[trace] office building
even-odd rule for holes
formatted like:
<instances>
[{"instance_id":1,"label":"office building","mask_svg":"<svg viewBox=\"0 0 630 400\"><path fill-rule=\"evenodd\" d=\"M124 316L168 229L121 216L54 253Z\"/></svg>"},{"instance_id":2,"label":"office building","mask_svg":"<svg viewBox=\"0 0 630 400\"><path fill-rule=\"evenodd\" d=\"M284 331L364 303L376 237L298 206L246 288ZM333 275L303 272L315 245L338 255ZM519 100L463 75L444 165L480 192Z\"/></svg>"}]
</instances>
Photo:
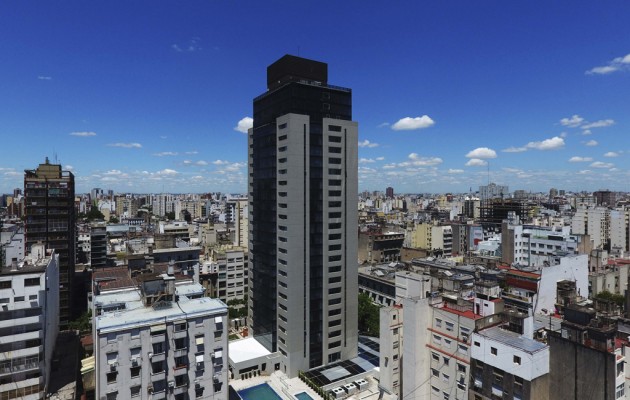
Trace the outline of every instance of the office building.
<instances>
[{"instance_id":1,"label":"office building","mask_svg":"<svg viewBox=\"0 0 630 400\"><path fill-rule=\"evenodd\" d=\"M0 269L0 398L29 400L44 399L49 383L54 347L59 329L58 311L59 285L58 256L51 251L46 251L44 245L32 245L32 253Z\"/></svg>"},{"instance_id":2,"label":"office building","mask_svg":"<svg viewBox=\"0 0 630 400\"><path fill-rule=\"evenodd\" d=\"M267 92L254 99L253 128L248 132L250 250L250 326L255 336L269 351L281 353L281 370L292 377L303 371L340 360L354 357L357 353L357 254L358 132L357 123L352 121L351 89L328 85L327 64L293 56L286 55L267 68Z\"/></svg>"},{"instance_id":3,"label":"office building","mask_svg":"<svg viewBox=\"0 0 630 400\"><path fill-rule=\"evenodd\" d=\"M59 258L60 310L60 326L64 328L73 317L73 304L72 290L76 258L76 218L74 201L75 193L75 186L74 175L68 171L62 171L61 165L51 163L46 159L45 164L40 164L36 170L25 170L24 182L25 202L25 217L26 253L30 250L34 243L43 243L46 249L54 249Z\"/></svg>"}]
</instances>

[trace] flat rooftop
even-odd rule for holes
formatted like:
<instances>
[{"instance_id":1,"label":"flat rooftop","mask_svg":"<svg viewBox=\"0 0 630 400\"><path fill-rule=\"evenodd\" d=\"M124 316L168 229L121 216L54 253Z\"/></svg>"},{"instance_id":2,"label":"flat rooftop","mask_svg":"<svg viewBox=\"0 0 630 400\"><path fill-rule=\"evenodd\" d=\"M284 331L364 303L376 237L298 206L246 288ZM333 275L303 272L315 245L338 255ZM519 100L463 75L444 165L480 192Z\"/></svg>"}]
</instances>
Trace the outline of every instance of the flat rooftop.
<instances>
[{"instance_id":1,"label":"flat rooftop","mask_svg":"<svg viewBox=\"0 0 630 400\"><path fill-rule=\"evenodd\" d=\"M229 342L229 360L236 364L246 361L273 354L269 351L253 337L243 339Z\"/></svg>"},{"instance_id":2,"label":"flat rooftop","mask_svg":"<svg viewBox=\"0 0 630 400\"><path fill-rule=\"evenodd\" d=\"M124 290L95 295L92 301L100 306L113 305L124 305L124 309L104 313L95 317L95 325L97 330L115 331L159 323L163 323L170 320L217 314L227 314L227 305L220 300L206 297L192 299L182 294L190 289L196 292L199 284L192 284L192 288L186 288L187 285L176 285L177 302L173 302L168 306L156 308L144 306L139 289L131 288Z\"/></svg>"},{"instance_id":3,"label":"flat rooftop","mask_svg":"<svg viewBox=\"0 0 630 400\"><path fill-rule=\"evenodd\" d=\"M481 336L520 350L532 354L545 349L548 346L543 343L528 338L514 332L505 330L498 327L488 328L477 333Z\"/></svg>"}]
</instances>

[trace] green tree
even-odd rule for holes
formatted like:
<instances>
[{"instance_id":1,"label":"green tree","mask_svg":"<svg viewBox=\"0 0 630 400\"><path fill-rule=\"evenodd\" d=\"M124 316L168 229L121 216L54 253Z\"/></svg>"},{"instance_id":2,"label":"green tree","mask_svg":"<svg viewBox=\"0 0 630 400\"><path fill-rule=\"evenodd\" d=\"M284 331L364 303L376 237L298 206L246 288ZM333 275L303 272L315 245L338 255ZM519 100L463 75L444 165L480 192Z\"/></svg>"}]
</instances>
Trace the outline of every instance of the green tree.
<instances>
[{"instance_id":1,"label":"green tree","mask_svg":"<svg viewBox=\"0 0 630 400\"><path fill-rule=\"evenodd\" d=\"M100 210L96 207L91 207L89 212L86 214L88 221L101 220L105 220L105 218L104 214L100 212Z\"/></svg>"},{"instance_id":2,"label":"green tree","mask_svg":"<svg viewBox=\"0 0 630 400\"><path fill-rule=\"evenodd\" d=\"M379 316L380 312L380 307L374 303L368 295L364 293L360 293L358 299L358 328L360 333L368 336L377 337L379 336L379 328L380 320Z\"/></svg>"},{"instance_id":3,"label":"green tree","mask_svg":"<svg viewBox=\"0 0 630 400\"><path fill-rule=\"evenodd\" d=\"M112 215L111 214L109 221L111 223L119 223L119 219L116 216Z\"/></svg>"},{"instance_id":4,"label":"green tree","mask_svg":"<svg viewBox=\"0 0 630 400\"><path fill-rule=\"evenodd\" d=\"M604 290L595 296L597 299L606 300L614 302L619 306L623 306L625 302L625 296L624 296L620 294L614 294L606 290Z\"/></svg>"},{"instance_id":5,"label":"green tree","mask_svg":"<svg viewBox=\"0 0 630 400\"><path fill-rule=\"evenodd\" d=\"M175 220L175 212L167 212L166 215L165 215L167 219L171 220Z\"/></svg>"}]
</instances>

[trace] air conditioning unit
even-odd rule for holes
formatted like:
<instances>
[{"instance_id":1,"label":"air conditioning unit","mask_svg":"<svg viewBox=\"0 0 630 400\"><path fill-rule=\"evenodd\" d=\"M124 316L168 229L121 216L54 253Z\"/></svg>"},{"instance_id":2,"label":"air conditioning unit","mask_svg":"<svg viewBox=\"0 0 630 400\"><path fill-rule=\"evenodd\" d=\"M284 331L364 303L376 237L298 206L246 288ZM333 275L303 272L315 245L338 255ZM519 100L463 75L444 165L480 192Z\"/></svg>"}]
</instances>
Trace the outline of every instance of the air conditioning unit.
<instances>
[{"instance_id":1,"label":"air conditioning unit","mask_svg":"<svg viewBox=\"0 0 630 400\"><path fill-rule=\"evenodd\" d=\"M139 358L137 357L135 357L131 359L131 363L133 367L137 367L139 364Z\"/></svg>"},{"instance_id":2,"label":"air conditioning unit","mask_svg":"<svg viewBox=\"0 0 630 400\"><path fill-rule=\"evenodd\" d=\"M199 382L195 382L195 387L196 389L200 389L201 388L201 384Z\"/></svg>"},{"instance_id":3,"label":"air conditioning unit","mask_svg":"<svg viewBox=\"0 0 630 400\"><path fill-rule=\"evenodd\" d=\"M148 352L148 357L151 359L153 356L153 352Z\"/></svg>"},{"instance_id":4,"label":"air conditioning unit","mask_svg":"<svg viewBox=\"0 0 630 400\"><path fill-rule=\"evenodd\" d=\"M117 369L117 362L114 362L109 365L110 369L110 372L115 372Z\"/></svg>"},{"instance_id":5,"label":"air conditioning unit","mask_svg":"<svg viewBox=\"0 0 630 400\"><path fill-rule=\"evenodd\" d=\"M462 340L467 343L469 339L468 335L462 335Z\"/></svg>"},{"instance_id":6,"label":"air conditioning unit","mask_svg":"<svg viewBox=\"0 0 630 400\"><path fill-rule=\"evenodd\" d=\"M171 389L175 387L175 382L173 381L169 381L168 383L168 387L171 388Z\"/></svg>"},{"instance_id":7,"label":"air conditioning unit","mask_svg":"<svg viewBox=\"0 0 630 400\"><path fill-rule=\"evenodd\" d=\"M153 386L151 385L150 384L147 388L147 392L152 393L153 391Z\"/></svg>"},{"instance_id":8,"label":"air conditioning unit","mask_svg":"<svg viewBox=\"0 0 630 400\"><path fill-rule=\"evenodd\" d=\"M214 374L213 376L213 380L215 383L219 383L220 381L220 375L218 374Z\"/></svg>"}]
</instances>

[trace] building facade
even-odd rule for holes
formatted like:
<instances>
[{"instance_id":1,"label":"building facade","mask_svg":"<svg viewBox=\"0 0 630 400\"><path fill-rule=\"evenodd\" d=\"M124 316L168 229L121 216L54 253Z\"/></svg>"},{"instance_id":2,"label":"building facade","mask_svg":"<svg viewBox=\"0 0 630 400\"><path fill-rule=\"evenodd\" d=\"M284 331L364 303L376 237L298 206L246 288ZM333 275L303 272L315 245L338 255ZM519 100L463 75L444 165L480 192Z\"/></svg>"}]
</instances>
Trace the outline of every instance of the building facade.
<instances>
[{"instance_id":1,"label":"building facade","mask_svg":"<svg viewBox=\"0 0 630 400\"><path fill-rule=\"evenodd\" d=\"M45 398L48 388L55 342L59 329L59 283L58 256L50 251L46 252L43 245L37 245L32 247L35 253L0 269L0 399L11 399L33 400Z\"/></svg>"},{"instance_id":2,"label":"building facade","mask_svg":"<svg viewBox=\"0 0 630 400\"><path fill-rule=\"evenodd\" d=\"M343 359L354 357L357 353L357 323L356 319L358 287L357 280L357 252L358 134L357 123L352 121L351 89L327 85L327 64L292 56L286 55L267 68L268 91L254 100L254 124L248 134L249 158L249 201L250 325L256 338L270 351L282 353L281 369L291 377L302 371Z\"/></svg>"},{"instance_id":3,"label":"building facade","mask_svg":"<svg viewBox=\"0 0 630 400\"><path fill-rule=\"evenodd\" d=\"M95 352L96 380L96 399L121 400L134 398L155 400L168 398L177 400L200 399L228 399L227 375L227 306L219 300L202 297L203 289L200 285L188 283L176 286L173 274L149 274L136 277L140 287L127 287L105 291L96 290L93 300L93 332Z\"/></svg>"},{"instance_id":4,"label":"building facade","mask_svg":"<svg viewBox=\"0 0 630 400\"><path fill-rule=\"evenodd\" d=\"M59 258L60 310L60 326L64 328L73 316L73 299L72 294L76 257L76 218L74 201L75 197L75 186L74 175L70 172L61 170L61 165L49 163L47 158L45 164L40 164L36 170L26 170L24 178L25 206L25 215L26 253L34 244L43 243L46 249L54 249Z\"/></svg>"}]
</instances>

